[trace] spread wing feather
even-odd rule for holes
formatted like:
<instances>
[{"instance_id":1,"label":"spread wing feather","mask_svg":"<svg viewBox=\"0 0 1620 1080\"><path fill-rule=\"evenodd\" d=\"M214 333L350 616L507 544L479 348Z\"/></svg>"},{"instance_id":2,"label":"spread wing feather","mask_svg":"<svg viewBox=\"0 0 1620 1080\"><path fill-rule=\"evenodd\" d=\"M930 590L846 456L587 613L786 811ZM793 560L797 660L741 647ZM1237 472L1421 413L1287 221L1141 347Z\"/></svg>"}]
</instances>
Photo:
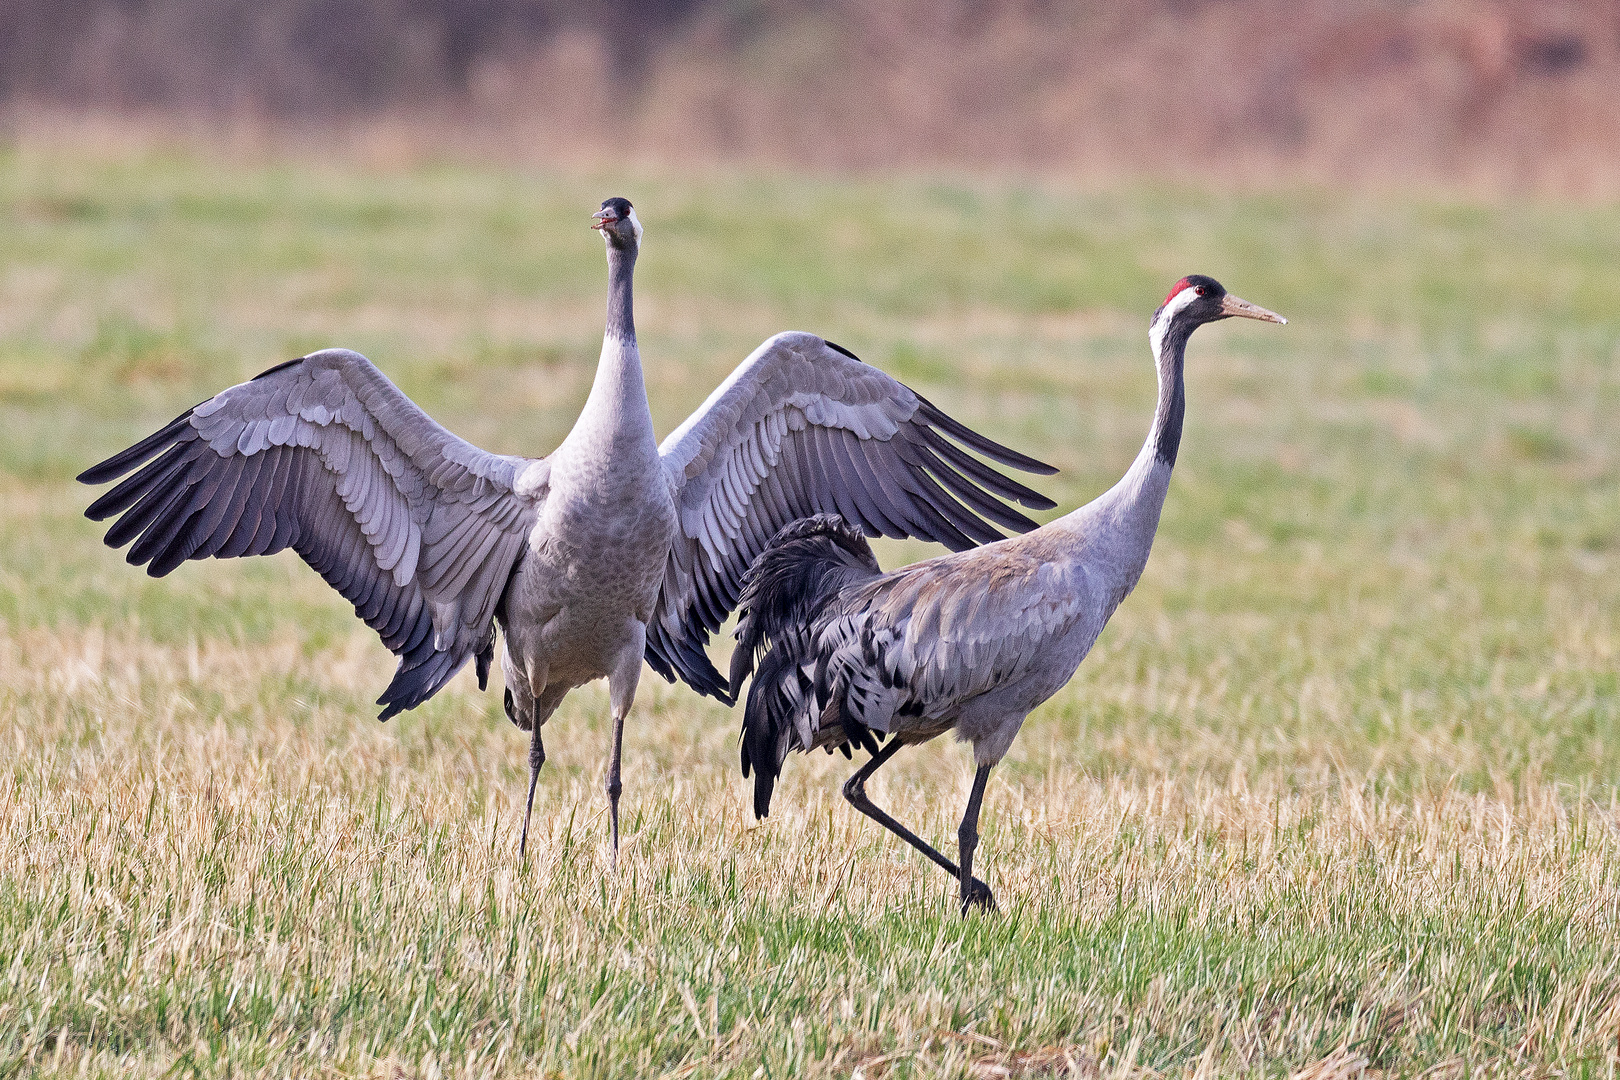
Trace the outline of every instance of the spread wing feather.
<instances>
[{"instance_id":1,"label":"spread wing feather","mask_svg":"<svg viewBox=\"0 0 1620 1080\"><path fill-rule=\"evenodd\" d=\"M737 603L745 571L779 529L795 520L817 514L836 514L869 536L916 537L936 542L958 551L1003 537L997 525L1022 533L1037 524L1000 500L1007 499L1032 509L1050 509L1054 503L964 452L962 446L1007 467L1048 475L1056 470L973 432L897 381L830 342L806 333L783 333L764 342L660 448L676 497L679 527L648 636L647 661L671 682L678 676L700 692L730 701L728 682L713 666L703 648Z\"/></svg>"},{"instance_id":2,"label":"spread wing feather","mask_svg":"<svg viewBox=\"0 0 1620 1080\"><path fill-rule=\"evenodd\" d=\"M282 364L187 411L161 430L79 475L82 482L99 485L131 474L90 505L86 515L97 521L122 514L106 533L109 546L131 545L127 560L161 577L188 559L270 554L291 547L346 599L400 659L394 678L378 700L384 720L429 698L476 654L483 684L497 607L544 495L544 462L489 454L438 426L363 356L347 350L327 350ZM516 493L518 476L526 470L524 495Z\"/></svg>"}]
</instances>

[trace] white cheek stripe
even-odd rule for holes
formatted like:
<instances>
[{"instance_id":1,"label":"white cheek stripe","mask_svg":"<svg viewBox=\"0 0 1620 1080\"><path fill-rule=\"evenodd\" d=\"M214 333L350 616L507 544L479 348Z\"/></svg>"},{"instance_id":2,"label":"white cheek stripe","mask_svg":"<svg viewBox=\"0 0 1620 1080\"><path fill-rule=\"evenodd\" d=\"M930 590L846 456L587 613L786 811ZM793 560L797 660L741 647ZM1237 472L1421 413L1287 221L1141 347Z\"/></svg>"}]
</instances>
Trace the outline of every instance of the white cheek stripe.
<instances>
[{"instance_id":1,"label":"white cheek stripe","mask_svg":"<svg viewBox=\"0 0 1620 1080\"><path fill-rule=\"evenodd\" d=\"M636 239L638 247L640 246L643 234L643 228L637 216L633 207L628 212L628 219L632 225Z\"/></svg>"},{"instance_id":2,"label":"white cheek stripe","mask_svg":"<svg viewBox=\"0 0 1620 1080\"><path fill-rule=\"evenodd\" d=\"M1176 295L1172 300L1165 304L1150 328L1150 339L1153 351L1156 357L1160 354L1164 336L1174 316L1199 298L1197 286L1188 286Z\"/></svg>"},{"instance_id":3,"label":"white cheek stripe","mask_svg":"<svg viewBox=\"0 0 1620 1080\"><path fill-rule=\"evenodd\" d=\"M1188 286L1176 295L1174 299L1164 307L1163 318L1169 318L1199 299L1198 286Z\"/></svg>"}]
</instances>

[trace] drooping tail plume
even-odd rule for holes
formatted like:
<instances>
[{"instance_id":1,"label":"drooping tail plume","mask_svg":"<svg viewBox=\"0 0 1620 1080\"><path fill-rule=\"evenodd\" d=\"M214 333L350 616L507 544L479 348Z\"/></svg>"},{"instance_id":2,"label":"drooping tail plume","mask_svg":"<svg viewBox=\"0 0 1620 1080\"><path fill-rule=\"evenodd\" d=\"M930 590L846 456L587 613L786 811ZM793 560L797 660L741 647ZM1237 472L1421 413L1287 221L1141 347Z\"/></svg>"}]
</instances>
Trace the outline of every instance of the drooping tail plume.
<instances>
[{"instance_id":1,"label":"drooping tail plume","mask_svg":"<svg viewBox=\"0 0 1620 1080\"><path fill-rule=\"evenodd\" d=\"M755 775L755 816L765 817L782 762L797 733L799 715L812 706L812 672L806 670L814 656L814 628L821 610L843 589L878 576L882 572L863 533L836 515L822 514L796 521L779 530L747 571L738 609L737 645L731 661L730 686L734 698L751 673L754 678L746 701L741 740L741 763L744 776Z\"/></svg>"}]
</instances>

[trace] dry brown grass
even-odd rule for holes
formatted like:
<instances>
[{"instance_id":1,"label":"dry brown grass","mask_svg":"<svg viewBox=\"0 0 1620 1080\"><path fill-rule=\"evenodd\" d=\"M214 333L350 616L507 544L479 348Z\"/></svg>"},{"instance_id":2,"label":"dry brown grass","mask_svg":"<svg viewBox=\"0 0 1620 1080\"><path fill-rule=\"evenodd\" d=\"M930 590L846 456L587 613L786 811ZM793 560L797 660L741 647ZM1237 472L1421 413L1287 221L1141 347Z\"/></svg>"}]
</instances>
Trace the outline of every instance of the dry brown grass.
<instances>
[{"instance_id":1,"label":"dry brown grass","mask_svg":"<svg viewBox=\"0 0 1620 1080\"><path fill-rule=\"evenodd\" d=\"M485 699L458 685L422 717L386 729L354 715L384 667L361 632L305 657L294 640L247 648L217 642L171 647L98 631L15 632L0 649L0 742L16 755L0 787L0 853L9 994L0 1021L15 1037L13 1067L144 1075L226 1066L348 1076L429 1067L450 1075L516 1075L549 1063L569 1075L745 1075L785 1037L802 1041L778 1066L800 1075L1154 1076L1153 1061L1189 1061L1185 1075L1231 1075L1306 1056L1326 1038L1342 1046L1297 1077L1357 1077L1369 1061L1420 1062L1430 1053L1498 1063L1607 1060L1620 1029L1620 809L1553 784L1528 781L1484 794L1446 789L1403 795L1326 775L1310 789L1205 776L1095 778L1063 770L993 782L986 811L987 861L1007 914L961 923L949 914L948 883L837 800L841 761L791 769L768 823L748 821L725 717L678 691L648 687L629 741L630 819L617 873L605 849L598 776L606 747L603 701L578 694L558 717L536 813L538 855L524 864L513 851L523 783L513 736ZM949 835L964 775L960 754L933 747L879 776L875 796L928 835ZM1549 949L1581 960L1549 981Z\"/></svg>"}]
</instances>

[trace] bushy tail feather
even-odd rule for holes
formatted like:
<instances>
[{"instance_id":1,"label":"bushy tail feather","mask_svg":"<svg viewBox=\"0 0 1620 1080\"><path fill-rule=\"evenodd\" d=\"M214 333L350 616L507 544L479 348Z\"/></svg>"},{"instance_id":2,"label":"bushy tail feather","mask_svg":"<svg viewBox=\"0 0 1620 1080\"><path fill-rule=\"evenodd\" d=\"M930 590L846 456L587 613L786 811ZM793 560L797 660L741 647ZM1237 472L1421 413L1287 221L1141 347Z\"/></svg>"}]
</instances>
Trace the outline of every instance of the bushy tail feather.
<instances>
[{"instance_id":1,"label":"bushy tail feather","mask_svg":"<svg viewBox=\"0 0 1620 1080\"><path fill-rule=\"evenodd\" d=\"M787 692L786 680L798 678L795 665L784 649L767 653L760 663L758 674L750 688L746 703L740 743L741 768L745 779L752 772L754 779L754 811L757 819L767 816L780 764L781 731L791 726L794 703Z\"/></svg>"},{"instance_id":2,"label":"bushy tail feather","mask_svg":"<svg viewBox=\"0 0 1620 1080\"><path fill-rule=\"evenodd\" d=\"M796 521L779 530L747 572L738 608L739 618L730 675L732 696L738 695L743 682L752 674L743 720L740 752L743 776L755 775L755 817L765 817L798 709L804 708L811 684L802 671L814 643L810 632L821 609L844 588L879 575L881 570L863 533L836 515L822 514Z\"/></svg>"},{"instance_id":3,"label":"bushy tail feather","mask_svg":"<svg viewBox=\"0 0 1620 1080\"><path fill-rule=\"evenodd\" d=\"M846 585L880 575L881 570L863 533L836 514L819 514L790 523L776 533L746 572L738 605L739 621L734 636L738 643L731 660L730 691L738 696L743 681L749 676L759 655L766 651L784 631L804 627L824 602Z\"/></svg>"}]
</instances>

